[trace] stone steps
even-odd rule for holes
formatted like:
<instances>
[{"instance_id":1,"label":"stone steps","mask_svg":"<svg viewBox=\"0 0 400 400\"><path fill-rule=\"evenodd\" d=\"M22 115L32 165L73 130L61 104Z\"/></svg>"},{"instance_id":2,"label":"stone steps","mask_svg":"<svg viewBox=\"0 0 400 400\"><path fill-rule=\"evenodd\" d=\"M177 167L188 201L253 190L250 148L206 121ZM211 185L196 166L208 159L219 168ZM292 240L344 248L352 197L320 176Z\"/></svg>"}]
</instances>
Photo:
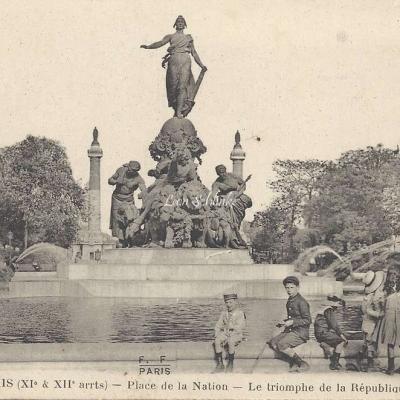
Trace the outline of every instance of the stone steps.
<instances>
[{"instance_id":1,"label":"stone steps","mask_svg":"<svg viewBox=\"0 0 400 400\"><path fill-rule=\"evenodd\" d=\"M248 280L244 281L230 280L200 280L184 281L180 280L136 281L129 280L123 281L90 279L92 280L78 280L80 288L84 290L88 296L115 297L158 298L221 298L223 293L232 292L237 293L239 297L256 298L285 299L288 298L286 292L280 280ZM322 296L332 293L339 293L341 285L337 285L335 280L326 280L303 278L301 285L301 292L306 296Z\"/></svg>"},{"instance_id":2,"label":"stone steps","mask_svg":"<svg viewBox=\"0 0 400 400\"><path fill-rule=\"evenodd\" d=\"M39 280L37 281L48 280L57 280L59 279L58 275L56 271L51 271L53 272L16 272L13 278L11 279L14 281L34 281Z\"/></svg>"},{"instance_id":3,"label":"stone steps","mask_svg":"<svg viewBox=\"0 0 400 400\"><path fill-rule=\"evenodd\" d=\"M142 265L146 264L161 265L171 265L188 264L192 265L217 264L253 264L252 260L247 249L227 249L195 248L186 249L182 248L165 249L163 248L126 248L124 249L108 249L103 252L102 258L100 263L117 264L137 264Z\"/></svg>"},{"instance_id":4,"label":"stone steps","mask_svg":"<svg viewBox=\"0 0 400 400\"><path fill-rule=\"evenodd\" d=\"M23 281L11 281L7 297L67 296L76 297L98 297L161 298L187 299L192 298L221 298L223 293L236 292L240 298L286 299L287 295L280 280L247 280L243 281L233 280L159 280L155 281L143 280L85 279L49 279L51 280ZM305 277L301 278L301 293L308 298L319 297L332 293L341 294L341 283L331 279L322 280L318 278Z\"/></svg>"},{"instance_id":5,"label":"stone steps","mask_svg":"<svg viewBox=\"0 0 400 400\"><path fill-rule=\"evenodd\" d=\"M364 293L364 285L357 284L352 282L345 282L343 285L343 291L346 293L357 293L359 294Z\"/></svg>"},{"instance_id":6,"label":"stone steps","mask_svg":"<svg viewBox=\"0 0 400 400\"><path fill-rule=\"evenodd\" d=\"M176 265L147 264L143 265L131 264L133 265L121 264L74 264L66 266L59 266L58 273L60 278L75 280L91 279L102 280L118 280L157 281L196 281L200 280L219 281L232 280L230 281L260 280L275 279L282 280L286 276L294 273L294 267L291 265L276 265L258 264L244 265L234 264L200 265L196 264Z\"/></svg>"}]
</instances>

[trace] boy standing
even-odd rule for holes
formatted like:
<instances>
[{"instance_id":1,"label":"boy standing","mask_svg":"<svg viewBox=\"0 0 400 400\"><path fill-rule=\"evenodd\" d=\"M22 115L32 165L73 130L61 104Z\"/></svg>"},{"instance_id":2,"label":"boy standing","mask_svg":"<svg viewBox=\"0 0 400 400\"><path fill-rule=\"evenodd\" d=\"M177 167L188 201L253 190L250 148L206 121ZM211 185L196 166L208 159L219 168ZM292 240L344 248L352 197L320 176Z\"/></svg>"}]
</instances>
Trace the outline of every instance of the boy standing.
<instances>
[{"instance_id":1,"label":"boy standing","mask_svg":"<svg viewBox=\"0 0 400 400\"><path fill-rule=\"evenodd\" d=\"M226 372L232 372L235 352L235 347L243 340L243 334L246 324L246 317L244 312L240 308L237 299L237 294L226 294L224 297L226 308L221 314L219 319L215 327L215 339L214 343L215 349L215 353L217 364L215 372L223 372L225 368L222 357L222 351L226 346L228 350L228 363L226 367Z\"/></svg>"},{"instance_id":2,"label":"boy standing","mask_svg":"<svg viewBox=\"0 0 400 400\"><path fill-rule=\"evenodd\" d=\"M306 342L309 338L309 329L311 322L310 308L308 302L303 298L299 292L299 281L297 277L293 276L288 276L283 280L283 284L289 297L286 305L287 313L287 319L283 320L276 325L279 327L284 327L284 331L271 339L269 342L270 347L283 358L288 360L290 364L290 368L289 372L301 372L309 370L309 365L296 354L294 348Z\"/></svg>"}]
</instances>

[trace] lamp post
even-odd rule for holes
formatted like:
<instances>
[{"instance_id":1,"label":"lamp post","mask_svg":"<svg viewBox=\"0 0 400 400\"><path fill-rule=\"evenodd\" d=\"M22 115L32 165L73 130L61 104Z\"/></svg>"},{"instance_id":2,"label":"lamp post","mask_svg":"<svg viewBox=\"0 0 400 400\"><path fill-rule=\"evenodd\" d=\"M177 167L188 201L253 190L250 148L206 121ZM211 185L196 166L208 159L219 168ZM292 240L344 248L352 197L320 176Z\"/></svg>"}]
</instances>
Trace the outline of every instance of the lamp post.
<instances>
[{"instance_id":1,"label":"lamp post","mask_svg":"<svg viewBox=\"0 0 400 400\"><path fill-rule=\"evenodd\" d=\"M10 267L13 256L12 242L14 235L13 237L13 232L9 231L7 235L9 247L8 252L9 250L8 257L9 255L9 259L8 261Z\"/></svg>"},{"instance_id":2,"label":"lamp post","mask_svg":"<svg viewBox=\"0 0 400 400\"><path fill-rule=\"evenodd\" d=\"M7 236L9 243L8 243L11 248L12 245L12 241L14 237L13 234L13 232L9 231L7 235Z\"/></svg>"}]
</instances>

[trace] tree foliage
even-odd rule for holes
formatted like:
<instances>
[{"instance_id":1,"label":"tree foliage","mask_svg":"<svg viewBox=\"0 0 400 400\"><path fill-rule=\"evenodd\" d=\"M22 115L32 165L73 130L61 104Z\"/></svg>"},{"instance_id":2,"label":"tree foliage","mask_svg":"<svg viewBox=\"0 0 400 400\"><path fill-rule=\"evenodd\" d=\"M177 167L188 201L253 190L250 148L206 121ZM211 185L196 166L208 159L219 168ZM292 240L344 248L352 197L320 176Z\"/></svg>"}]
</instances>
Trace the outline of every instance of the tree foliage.
<instances>
[{"instance_id":1,"label":"tree foliage","mask_svg":"<svg viewBox=\"0 0 400 400\"><path fill-rule=\"evenodd\" d=\"M317 194L308 205L313 215L312 226L323 233L325 242L344 254L363 245L368 245L385 239L394 233L399 223L400 210L396 201L392 195L396 193L400 180L400 165L397 152L379 145L368 149L345 152L336 162L330 164L318 183Z\"/></svg>"},{"instance_id":2,"label":"tree foliage","mask_svg":"<svg viewBox=\"0 0 400 400\"><path fill-rule=\"evenodd\" d=\"M285 258L284 251L287 251L287 234L288 230L286 214L281 211L278 207L272 205L265 210L256 213L250 227L250 238L253 249L253 255L256 262L261 262L266 261L273 263Z\"/></svg>"},{"instance_id":3,"label":"tree foliage","mask_svg":"<svg viewBox=\"0 0 400 400\"><path fill-rule=\"evenodd\" d=\"M290 217L291 224L294 225L303 220L306 226L309 224L309 218L304 219L304 207L313 197L316 192L317 183L326 166L326 162L320 160L313 159L309 160L278 160L274 162L272 168L276 176L275 180L267 181L272 190L278 194L278 198L274 201L282 211L287 212Z\"/></svg>"},{"instance_id":4,"label":"tree foliage","mask_svg":"<svg viewBox=\"0 0 400 400\"><path fill-rule=\"evenodd\" d=\"M72 242L76 234L85 203L84 191L74 179L64 148L55 141L42 137L28 136L25 140L3 149L0 155L0 215L3 236L5 231L12 231L17 242L24 243L25 246L41 241L53 243L66 247Z\"/></svg>"},{"instance_id":5,"label":"tree foliage","mask_svg":"<svg viewBox=\"0 0 400 400\"><path fill-rule=\"evenodd\" d=\"M282 226L276 227L265 221L258 224L258 231L268 227L268 236L290 237L285 244L287 257L279 261L289 261L306 247L310 247L322 243L326 244L343 254L363 246L378 242L391 236L400 234L400 166L399 151L386 148L379 144L374 147L370 146L365 149L353 150L344 153L336 161L304 160L277 160L272 167L276 176L274 180L267 182L277 195L273 203L287 223L282 234ZM274 248L270 240L265 240L263 246L259 236L256 242L259 249ZM260 214L270 215L269 208Z\"/></svg>"}]
</instances>

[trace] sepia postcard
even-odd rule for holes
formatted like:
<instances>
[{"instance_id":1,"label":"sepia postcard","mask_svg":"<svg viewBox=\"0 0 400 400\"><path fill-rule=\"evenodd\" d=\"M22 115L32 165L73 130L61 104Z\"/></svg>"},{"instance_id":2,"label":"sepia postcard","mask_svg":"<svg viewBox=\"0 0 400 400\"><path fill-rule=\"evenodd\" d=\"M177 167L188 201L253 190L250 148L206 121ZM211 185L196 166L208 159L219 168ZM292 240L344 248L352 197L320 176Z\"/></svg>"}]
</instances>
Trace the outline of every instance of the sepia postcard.
<instances>
[{"instance_id":1,"label":"sepia postcard","mask_svg":"<svg viewBox=\"0 0 400 400\"><path fill-rule=\"evenodd\" d=\"M400 2L396 0L297 0L164 1L142 0L2 0L0 18L1 94L0 125L0 399L353 399L398 399L400 392L400 130Z\"/></svg>"}]
</instances>

